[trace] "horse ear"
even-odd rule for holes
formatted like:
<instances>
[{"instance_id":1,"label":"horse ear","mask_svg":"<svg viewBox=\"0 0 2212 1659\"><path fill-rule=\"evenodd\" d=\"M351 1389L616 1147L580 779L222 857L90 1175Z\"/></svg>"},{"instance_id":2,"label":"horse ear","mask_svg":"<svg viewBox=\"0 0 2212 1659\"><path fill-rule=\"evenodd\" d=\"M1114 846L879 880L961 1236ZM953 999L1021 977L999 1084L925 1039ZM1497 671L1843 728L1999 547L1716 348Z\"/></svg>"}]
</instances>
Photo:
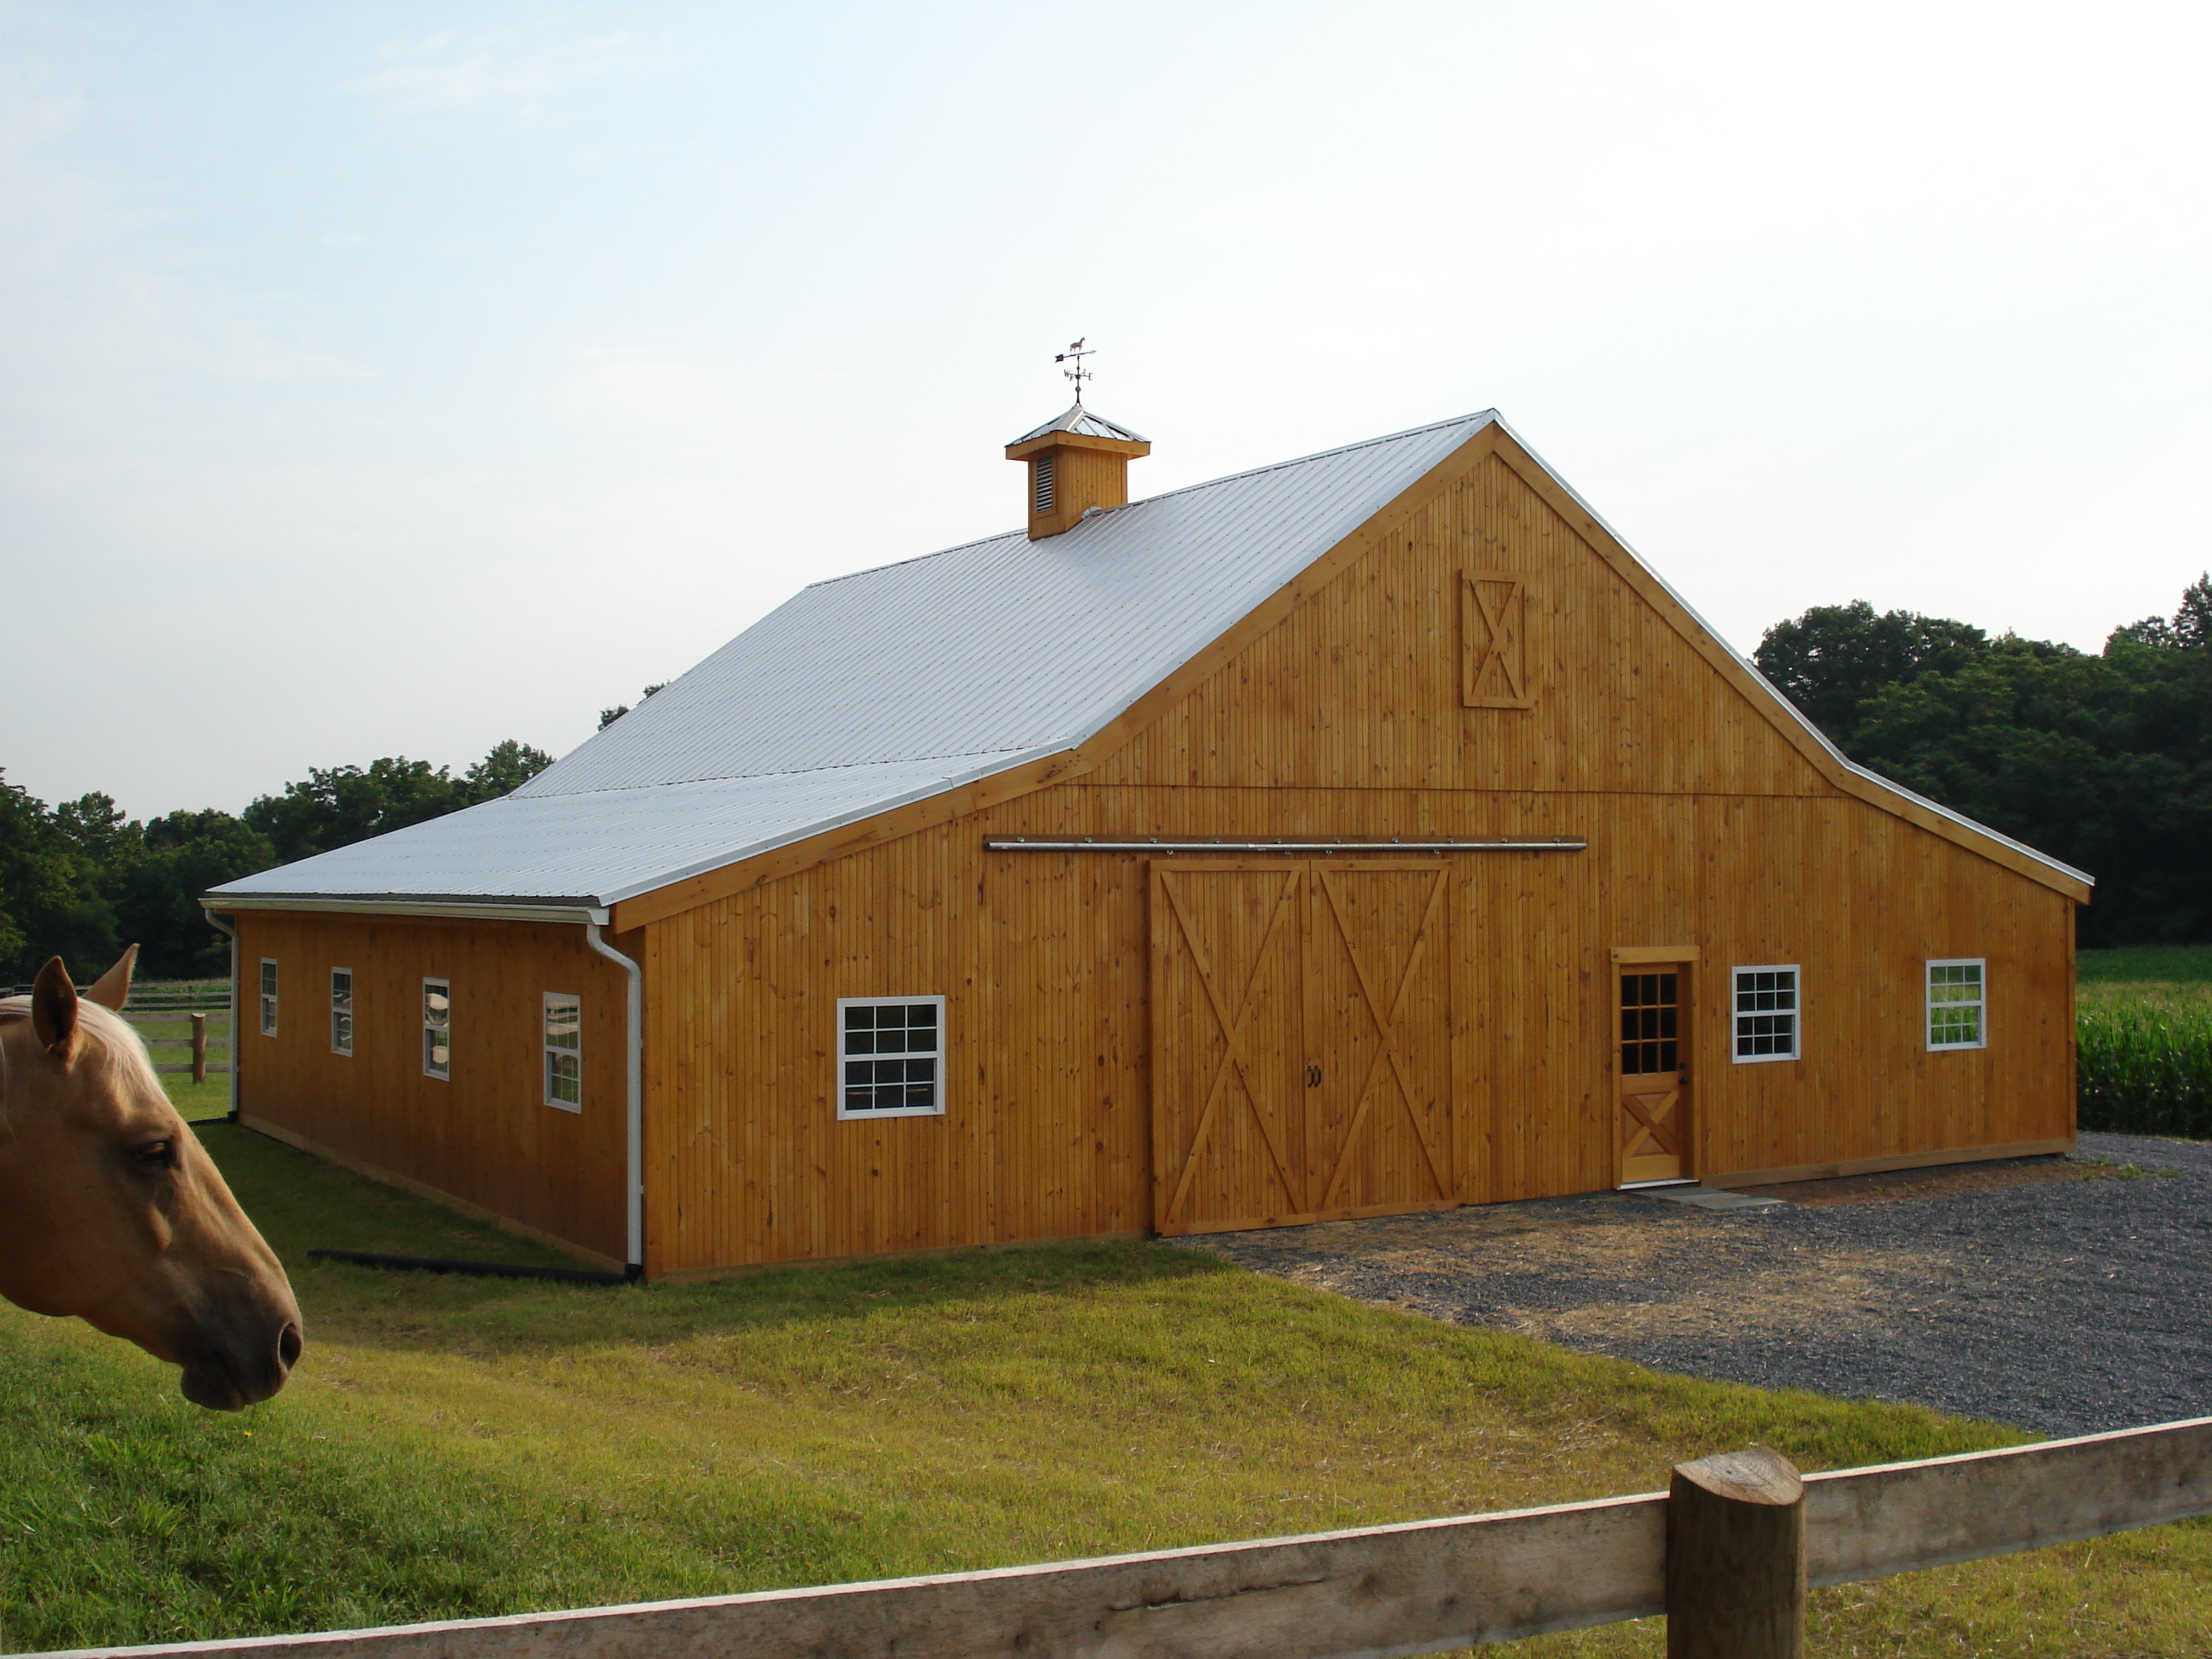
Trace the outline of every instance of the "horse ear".
<instances>
[{"instance_id":1,"label":"horse ear","mask_svg":"<svg viewBox=\"0 0 2212 1659\"><path fill-rule=\"evenodd\" d=\"M83 994L85 999L119 1012L127 1001L139 945L135 943L127 947L122 957Z\"/></svg>"},{"instance_id":2,"label":"horse ear","mask_svg":"<svg viewBox=\"0 0 2212 1659\"><path fill-rule=\"evenodd\" d=\"M50 1054L66 1063L74 1057L78 1031L78 1000L74 985L60 957L51 957L37 975L32 998L33 1027L39 1040Z\"/></svg>"}]
</instances>

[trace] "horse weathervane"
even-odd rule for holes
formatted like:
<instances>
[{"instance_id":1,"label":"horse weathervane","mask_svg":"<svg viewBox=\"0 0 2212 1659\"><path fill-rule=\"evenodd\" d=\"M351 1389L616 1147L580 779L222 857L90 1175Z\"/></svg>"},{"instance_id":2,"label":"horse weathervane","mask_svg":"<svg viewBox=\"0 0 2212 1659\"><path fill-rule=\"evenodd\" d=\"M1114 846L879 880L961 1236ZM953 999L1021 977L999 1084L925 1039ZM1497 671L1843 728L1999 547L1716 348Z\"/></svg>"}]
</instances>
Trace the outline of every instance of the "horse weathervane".
<instances>
[{"instance_id":1,"label":"horse weathervane","mask_svg":"<svg viewBox=\"0 0 2212 1659\"><path fill-rule=\"evenodd\" d=\"M1064 351L1055 356L1054 362L1073 365L1063 370L1063 376L1073 383L1075 389L1075 404L1079 408L1082 404L1083 383L1093 376L1082 362L1096 349L1086 349L1084 338L1079 338Z\"/></svg>"}]
</instances>

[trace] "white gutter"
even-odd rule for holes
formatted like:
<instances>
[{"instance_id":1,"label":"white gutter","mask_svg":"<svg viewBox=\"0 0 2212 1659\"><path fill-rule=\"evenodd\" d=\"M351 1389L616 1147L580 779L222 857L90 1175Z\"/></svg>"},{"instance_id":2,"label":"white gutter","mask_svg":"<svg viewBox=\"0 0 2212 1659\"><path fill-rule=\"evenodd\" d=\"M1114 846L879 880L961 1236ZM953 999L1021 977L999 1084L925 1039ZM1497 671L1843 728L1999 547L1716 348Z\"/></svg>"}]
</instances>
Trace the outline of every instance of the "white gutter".
<instances>
[{"instance_id":1,"label":"white gutter","mask_svg":"<svg viewBox=\"0 0 2212 1659\"><path fill-rule=\"evenodd\" d=\"M243 1012L240 999L239 945L235 929L212 912L204 912L205 920L228 939L231 1016L230 1019L228 1083L228 1119L234 1123L240 1117L240 1072L241 1064Z\"/></svg>"},{"instance_id":2,"label":"white gutter","mask_svg":"<svg viewBox=\"0 0 2212 1659\"><path fill-rule=\"evenodd\" d=\"M624 969L627 977L625 1208L627 1226L626 1272L632 1279L643 1276L642 1095L642 977L640 964L605 941L599 929L609 921L610 911L597 908L586 923L586 939L592 950Z\"/></svg>"},{"instance_id":3,"label":"white gutter","mask_svg":"<svg viewBox=\"0 0 2212 1659\"><path fill-rule=\"evenodd\" d=\"M599 930L611 921L610 909L598 906L338 898L317 896L234 896L215 893L200 899L206 920L231 938L233 1021L231 1116L238 1114L238 1052L240 1018L237 933L216 912L289 911L461 920L517 921L583 926L591 949L624 969L626 975L626 1146L625 1158L626 1272L633 1279L643 1277L642 1103L642 974L639 963L607 944Z\"/></svg>"},{"instance_id":4,"label":"white gutter","mask_svg":"<svg viewBox=\"0 0 2212 1659\"><path fill-rule=\"evenodd\" d=\"M466 920L501 920L582 925L606 919L606 913L586 902L514 902L469 899L422 900L378 897L349 897L315 895L232 895L217 891L203 896L199 902L207 912L283 911Z\"/></svg>"}]
</instances>

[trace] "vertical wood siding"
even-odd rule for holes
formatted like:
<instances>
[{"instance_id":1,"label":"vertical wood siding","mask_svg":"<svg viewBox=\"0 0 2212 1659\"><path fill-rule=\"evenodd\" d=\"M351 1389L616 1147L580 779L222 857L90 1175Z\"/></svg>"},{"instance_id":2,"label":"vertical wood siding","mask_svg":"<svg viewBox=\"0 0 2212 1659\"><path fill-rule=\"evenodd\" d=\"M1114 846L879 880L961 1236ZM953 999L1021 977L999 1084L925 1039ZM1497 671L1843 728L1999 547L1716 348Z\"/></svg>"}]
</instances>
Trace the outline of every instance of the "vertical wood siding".
<instances>
[{"instance_id":1,"label":"vertical wood siding","mask_svg":"<svg viewBox=\"0 0 2212 1659\"><path fill-rule=\"evenodd\" d=\"M262 957L279 962L280 1020L276 1038L261 1037L249 1008L239 1037L240 1111L248 1122L269 1125L355 1162L462 1200L618 1262L625 1252L623 1204L626 984L619 969L589 950L580 927L509 922L441 922L251 912L238 916L243 988L251 996ZM577 994L582 1000L583 1111L574 1114L543 1104L541 999L545 991ZM445 978L453 987L451 1079L431 1079L422 1070L422 981ZM353 969L355 1027L351 1056L331 1052L329 970Z\"/></svg>"},{"instance_id":2,"label":"vertical wood siding","mask_svg":"<svg viewBox=\"0 0 2212 1659\"><path fill-rule=\"evenodd\" d=\"M1163 955L1161 900L1142 856L987 853L988 836L1579 836L1586 852L1444 856L1438 964L1414 985L1416 1091L1449 1083L1437 1144L1449 1149L1452 1202L1538 1197L1608 1188L1619 1175L1613 947L1693 945L1691 1172L1708 1176L2065 1139L2072 1134L2071 903L2061 895L1838 792L1500 459L1491 456L1088 775L698 906L643 929L648 977L647 1255L650 1272L1146 1229L1155 1221L1154 1088L1209 1087L1220 1036L1188 963ZM839 1122L833 1097L837 997L944 994L948 1109L942 1116ZM1262 1089L1292 1095L1315 1052L1329 1079L1366 1076L1377 1047L1339 919L1308 909L1300 949L1335 940L1334 958L1264 994ZM1523 582L1527 708L1466 706L1462 583L1465 571ZM1335 1165L1352 1100L1281 1103L1301 1174L1282 1183L1248 1109L1203 1176L1221 1205ZM1802 968L1803 1058L1744 1066L1729 1060L1729 967L1781 961ZM1930 1054L1923 1045L1923 962L1944 956L1988 958L1989 1047ZM1400 1107L1389 1134L1346 1167L1339 1208L1431 1201L1410 1186L1420 1146ZM1217 896L1203 927L1242 950L1275 882L1307 906L1328 902L1321 872L1290 865ZM1385 958L1412 923L1376 921ZM1416 878L1385 904L1401 911L1428 889Z\"/></svg>"}]
</instances>

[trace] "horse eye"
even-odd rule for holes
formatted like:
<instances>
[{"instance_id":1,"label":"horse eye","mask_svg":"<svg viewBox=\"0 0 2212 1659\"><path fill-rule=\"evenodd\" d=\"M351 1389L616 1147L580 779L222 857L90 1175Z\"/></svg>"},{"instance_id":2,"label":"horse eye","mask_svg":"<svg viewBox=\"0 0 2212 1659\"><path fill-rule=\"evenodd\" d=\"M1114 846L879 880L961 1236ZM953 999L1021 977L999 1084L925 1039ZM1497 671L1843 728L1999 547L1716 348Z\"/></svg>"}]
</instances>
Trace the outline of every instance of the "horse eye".
<instances>
[{"instance_id":1,"label":"horse eye","mask_svg":"<svg viewBox=\"0 0 2212 1659\"><path fill-rule=\"evenodd\" d=\"M142 1168L149 1170L165 1170L174 1167L176 1161L174 1143L167 1138L141 1144L132 1149L130 1155L134 1162Z\"/></svg>"}]
</instances>

